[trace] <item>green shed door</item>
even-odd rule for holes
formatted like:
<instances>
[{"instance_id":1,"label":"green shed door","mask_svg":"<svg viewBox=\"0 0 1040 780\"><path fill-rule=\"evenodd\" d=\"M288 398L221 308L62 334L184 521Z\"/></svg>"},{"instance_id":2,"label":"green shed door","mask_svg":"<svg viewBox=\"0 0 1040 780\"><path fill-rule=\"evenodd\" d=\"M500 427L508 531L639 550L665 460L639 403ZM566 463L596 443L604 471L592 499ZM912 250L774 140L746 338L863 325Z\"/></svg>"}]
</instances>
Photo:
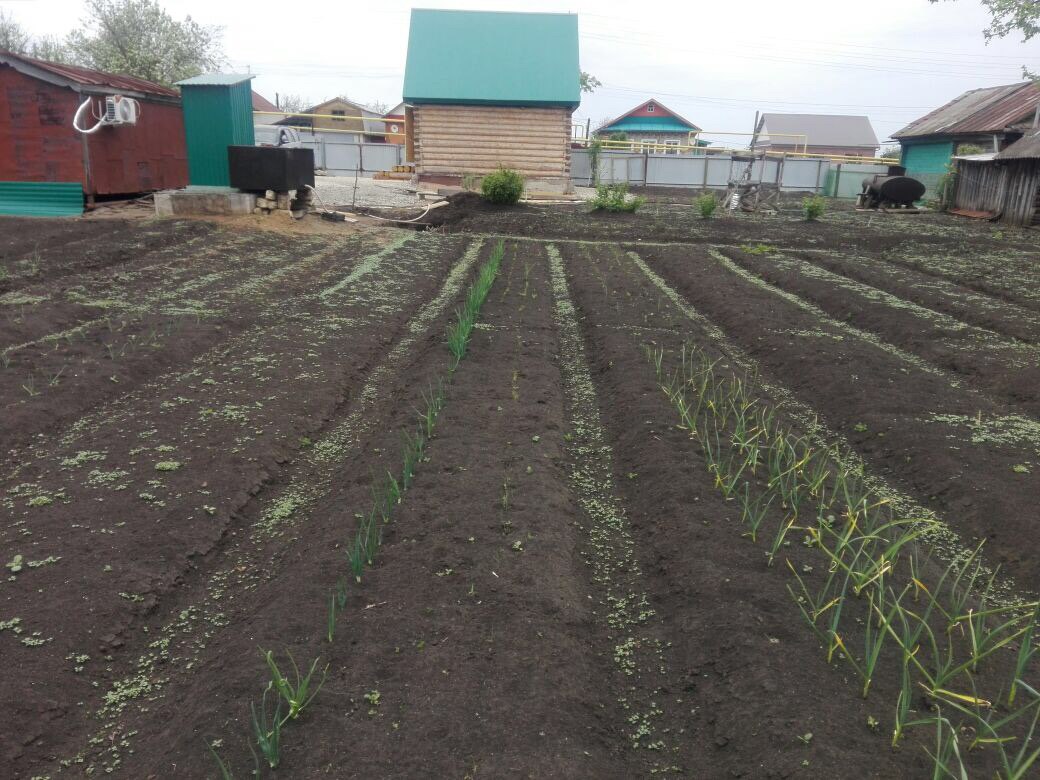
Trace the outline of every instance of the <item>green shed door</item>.
<instances>
[{"instance_id":1,"label":"green shed door","mask_svg":"<svg viewBox=\"0 0 1040 780\"><path fill-rule=\"evenodd\" d=\"M933 197L935 188L942 176L946 173L954 152L954 145L952 141L912 144L903 147L902 164L907 170L907 175L921 181L926 187L926 198Z\"/></svg>"},{"instance_id":2,"label":"green shed door","mask_svg":"<svg viewBox=\"0 0 1040 780\"><path fill-rule=\"evenodd\" d=\"M255 141L252 111L251 84L247 78L236 84L225 85L183 84L182 99L187 147L190 185L229 187L228 145L253 145Z\"/></svg>"}]
</instances>

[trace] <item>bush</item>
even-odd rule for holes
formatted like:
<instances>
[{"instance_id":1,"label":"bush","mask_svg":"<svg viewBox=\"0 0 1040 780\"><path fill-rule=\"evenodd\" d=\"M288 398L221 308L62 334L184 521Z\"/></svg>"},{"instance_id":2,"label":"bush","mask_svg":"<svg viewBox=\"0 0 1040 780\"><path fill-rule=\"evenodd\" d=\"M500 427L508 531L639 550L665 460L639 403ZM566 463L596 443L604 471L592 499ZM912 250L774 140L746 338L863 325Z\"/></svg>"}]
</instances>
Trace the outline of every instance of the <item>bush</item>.
<instances>
[{"instance_id":1,"label":"bush","mask_svg":"<svg viewBox=\"0 0 1040 780\"><path fill-rule=\"evenodd\" d=\"M524 180L520 173L514 170L503 168L499 168L498 170L485 176L481 184L481 192L484 199L493 204L510 205L517 203L520 199L524 190Z\"/></svg>"},{"instance_id":2,"label":"bush","mask_svg":"<svg viewBox=\"0 0 1040 780\"><path fill-rule=\"evenodd\" d=\"M803 212L807 221L813 221L819 218L826 210L826 201L822 196L816 195L803 198L802 205Z\"/></svg>"},{"instance_id":3,"label":"bush","mask_svg":"<svg viewBox=\"0 0 1040 780\"><path fill-rule=\"evenodd\" d=\"M590 202L594 210L603 210L613 212L625 212L632 213L638 210L645 202L645 198L637 196L628 197L628 184L600 185L596 186L597 194Z\"/></svg>"},{"instance_id":4,"label":"bush","mask_svg":"<svg viewBox=\"0 0 1040 780\"><path fill-rule=\"evenodd\" d=\"M711 193L707 193L698 197L695 203L701 217L705 219L710 218L716 210L719 204L715 195Z\"/></svg>"}]
</instances>

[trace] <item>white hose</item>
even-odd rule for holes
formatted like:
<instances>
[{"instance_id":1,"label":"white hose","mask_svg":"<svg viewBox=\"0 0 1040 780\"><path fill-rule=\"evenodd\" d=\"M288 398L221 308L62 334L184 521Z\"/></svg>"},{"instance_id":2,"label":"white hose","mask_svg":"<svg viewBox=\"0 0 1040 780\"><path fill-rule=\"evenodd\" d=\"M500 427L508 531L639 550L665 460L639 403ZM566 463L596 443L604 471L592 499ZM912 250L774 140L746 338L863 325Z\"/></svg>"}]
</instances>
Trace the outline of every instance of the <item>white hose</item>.
<instances>
[{"instance_id":1,"label":"white hose","mask_svg":"<svg viewBox=\"0 0 1040 780\"><path fill-rule=\"evenodd\" d=\"M91 134L97 132L104 124L103 120L99 120L95 126L89 129L80 128L79 123L83 115L85 109L92 106L92 98L87 98L78 108L75 114L72 122L74 129L83 134Z\"/></svg>"}]
</instances>

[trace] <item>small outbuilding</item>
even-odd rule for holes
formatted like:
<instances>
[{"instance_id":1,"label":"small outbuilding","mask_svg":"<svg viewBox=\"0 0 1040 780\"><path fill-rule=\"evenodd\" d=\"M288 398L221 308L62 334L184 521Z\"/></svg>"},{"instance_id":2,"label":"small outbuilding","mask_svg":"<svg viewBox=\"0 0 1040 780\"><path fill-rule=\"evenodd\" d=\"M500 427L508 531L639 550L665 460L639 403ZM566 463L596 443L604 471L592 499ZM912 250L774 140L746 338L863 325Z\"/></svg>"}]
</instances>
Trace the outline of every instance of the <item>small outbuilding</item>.
<instances>
[{"instance_id":1,"label":"small outbuilding","mask_svg":"<svg viewBox=\"0 0 1040 780\"><path fill-rule=\"evenodd\" d=\"M1008 224L1023 226L1040 225L1040 127L1034 126L1021 138L1000 152L955 158L955 185L952 201L953 210L973 214L984 214Z\"/></svg>"},{"instance_id":2,"label":"small outbuilding","mask_svg":"<svg viewBox=\"0 0 1040 780\"><path fill-rule=\"evenodd\" d=\"M940 180L949 172L954 156L998 154L1021 138L1032 125L1040 104L1040 85L1028 81L1013 84L970 90L891 135L900 143L902 150L902 164L909 175L924 182L934 195Z\"/></svg>"},{"instance_id":3,"label":"small outbuilding","mask_svg":"<svg viewBox=\"0 0 1040 780\"><path fill-rule=\"evenodd\" d=\"M0 182L80 184L89 204L98 196L133 194L187 185L188 174L183 115L178 91L144 80L31 58L0 50L0 159ZM127 112L116 117L119 121L103 123L92 133L79 132L72 124L79 111L82 127L90 129L118 104L106 99L118 96L126 101Z\"/></svg>"},{"instance_id":4,"label":"small outbuilding","mask_svg":"<svg viewBox=\"0 0 1040 780\"><path fill-rule=\"evenodd\" d=\"M572 14L487 12L412 9L403 97L410 108L406 130L419 181L458 184L467 175L482 176L504 166L519 171L528 180L528 194L570 192L570 146L573 110L580 104L580 82L577 15Z\"/></svg>"}]
</instances>

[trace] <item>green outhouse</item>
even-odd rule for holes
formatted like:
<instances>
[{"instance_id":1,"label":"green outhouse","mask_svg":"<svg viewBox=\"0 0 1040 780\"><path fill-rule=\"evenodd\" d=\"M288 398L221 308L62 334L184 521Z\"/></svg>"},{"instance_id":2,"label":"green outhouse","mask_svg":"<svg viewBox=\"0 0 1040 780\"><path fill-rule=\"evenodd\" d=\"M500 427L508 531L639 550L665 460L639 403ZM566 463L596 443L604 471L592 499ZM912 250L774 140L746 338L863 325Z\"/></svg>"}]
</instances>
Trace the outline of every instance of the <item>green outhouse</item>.
<instances>
[{"instance_id":1,"label":"green outhouse","mask_svg":"<svg viewBox=\"0 0 1040 780\"><path fill-rule=\"evenodd\" d=\"M249 74L205 74L176 83L181 89L190 185L194 187L229 187L228 147L234 145L254 146L251 81L253 76Z\"/></svg>"}]
</instances>

